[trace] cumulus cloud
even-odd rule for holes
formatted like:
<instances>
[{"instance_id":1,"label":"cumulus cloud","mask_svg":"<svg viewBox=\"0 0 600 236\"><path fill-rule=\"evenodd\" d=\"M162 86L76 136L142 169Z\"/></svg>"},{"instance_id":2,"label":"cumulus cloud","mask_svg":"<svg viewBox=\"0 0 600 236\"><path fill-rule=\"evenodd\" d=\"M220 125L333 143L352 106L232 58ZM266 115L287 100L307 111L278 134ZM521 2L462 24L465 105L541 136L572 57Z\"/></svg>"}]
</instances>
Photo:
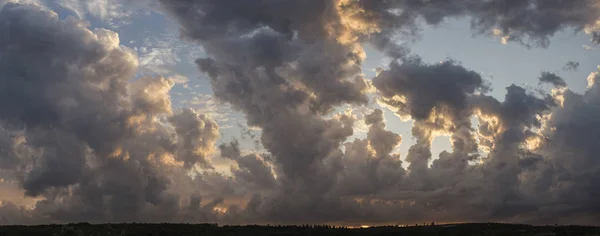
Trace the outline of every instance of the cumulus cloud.
<instances>
[{"instance_id":1,"label":"cumulus cloud","mask_svg":"<svg viewBox=\"0 0 600 236\"><path fill-rule=\"evenodd\" d=\"M424 120L430 118L434 112L442 113L444 110L461 112L467 108L467 96L485 88L484 82L479 74L454 63L453 61L447 61L437 64L427 65L417 58L413 60L408 60L400 64L394 61L389 66L389 70L382 70L373 80L373 84L381 94L383 102L398 108L397 113L402 116L408 115L416 120ZM452 116L458 116L461 114L448 114Z\"/></svg>"},{"instance_id":2,"label":"cumulus cloud","mask_svg":"<svg viewBox=\"0 0 600 236\"><path fill-rule=\"evenodd\" d=\"M202 201L205 206L200 207L200 200L186 201L199 194L181 190L199 185L200 178L193 179L185 173L196 165L210 169L207 157L213 150L218 135L218 125L213 121L190 110L172 111L169 91L174 83L168 79L144 77L133 80L139 62L131 50L119 45L119 36L114 32L102 29L89 31L84 23L72 18L62 20L53 12L34 5L8 4L1 10L0 85L5 103L1 112L2 144L0 161L4 180L21 186L27 195L41 198L32 209L3 201L1 224L22 223L65 222L84 220L94 222L139 220L148 221L177 221L194 220L183 217L188 213L214 215L215 196ZM188 209L188 204L199 206ZM172 184L172 180L177 180L178 185ZM204 187L192 187L198 191Z\"/></svg>"},{"instance_id":3,"label":"cumulus cloud","mask_svg":"<svg viewBox=\"0 0 600 236\"><path fill-rule=\"evenodd\" d=\"M430 65L424 63L419 58L406 60L401 65L397 62L391 62L388 70L383 70L373 79L373 83L381 95L382 103L402 117L410 117L415 121L412 132L417 141L410 149L407 158L410 163L411 175L424 177L431 155L431 143L437 134L452 134L455 142L465 142L460 146L467 150L460 150L467 160L473 159L469 154L476 151L475 139L470 135L472 110L469 104L469 97L474 96L476 92L487 91L483 80L479 74L456 64L452 61L448 61ZM467 136L459 139L453 135L466 132Z\"/></svg>"},{"instance_id":4,"label":"cumulus cloud","mask_svg":"<svg viewBox=\"0 0 600 236\"><path fill-rule=\"evenodd\" d=\"M176 158L181 159L187 168L197 163L207 166L209 166L209 161L206 155L212 152L219 134L218 131L219 127L215 122L207 118L206 116L197 114L196 112L190 109L184 109L183 111L169 118L170 123L175 127L175 130L179 139L177 142L181 153L176 153Z\"/></svg>"},{"instance_id":5,"label":"cumulus cloud","mask_svg":"<svg viewBox=\"0 0 600 236\"><path fill-rule=\"evenodd\" d=\"M347 0L307 1L260 1L160 0L161 8L180 23L183 36L202 47L206 54L195 60L198 69L207 76L216 100L244 114L248 126L258 128L264 152L246 152L236 140L217 146L219 126L207 116L190 109L173 109L169 93L176 81L161 77L134 77L140 63L133 51L120 45L118 33L102 29L90 31L83 22L73 18L62 20L53 12L34 5L7 4L0 13L0 117L0 177L21 188L26 195L40 197L33 209L7 202L0 203L0 223L141 221L148 222L296 223L373 224L432 221L493 221L539 223L598 223L598 205L594 200L598 171L595 155L598 71L588 76L589 90L582 95L568 90L564 79L545 71L538 80L555 85L553 92L536 94L516 85L507 86L504 100L487 95L489 87L480 74L452 60L430 64L410 54L407 45L397 39L416 34L421 23L438 24L451 17L470 17L474 30L528 45L548 46L550 37L559 30L573 28L596 36L599 7L594 1L395 1L351 1ZM375 88L378 102L400 116L412 120L412 137L415 141L403 158L395 150L405 138L387 129L383 110L375 109L358 119L351 110L370 105L368 93ZM380 68L370 83L359 69L366 56L362 46L368 42L392 59L387 68ZM431 153L432 140L439 135L450 136L451 149L434 158ZM217 152L232 163L229 175L215 171L210 157ZM368 127L365 137L351 140L357 126ZM340 112L342 105L350 110Z\"/></svg>"},{"instance_id":6,"label":"cumulus cloud","mask_svg":"<svg viewBox=\"0 0 600 236\"><path fill-rule=\"evenodd\" d=\"M409 55L407 45L397 40L417 33L420 22L435 25L453 17L469 17L476 33L490 34L528 46L548 47L550 37L560 30L570 28L594 35L600 8L592 1L459 1L450 3L443 1L286 1L280 2L258 1L236 4L229 2L161 0L163 8L180 22L184 36L197 42L206 49L207 57L196 60L201 71L208 74L216 97L244 113L249 125L261 128L261 143L272 156L281 190L253 197L257 213L268 221L293 222L411 221L424 219L455 220L512 220L519 216L533 214L540 207L524 188L531 183L521 177L534 173L538 166L549 164L536 152L546 137L538 132L545 127L544 119L557 103L551 95L533 95L517 85L508 86L504 102L486 95L488 87L479 74L451 61L431 65ZM360 80L351 80L360 74L359 66L365 58L361 43L370 43L393 59L388 68L379 70L373 82L382 103L400 115L414 120L412 133L416 141L405 158L410 164L408 169L403 169L398 155L391 153L401 137L384 130L380 111L366 116L366 123L370 126L366 140L344 141L353 134L355 118L346 114L327 118L333 108L341 104L365 105L364 87ZM428 166L431 159L431 142L436 135L450 135L453 150L444 152ZM564 80L545 73L541 80L564 88ZM235 148L223 145L222 154L238 153ZM470 122L475 116L479 120L477 128ZM478 158L482 163L475 165L470 164Z\"/></svg>"}]
</instances>

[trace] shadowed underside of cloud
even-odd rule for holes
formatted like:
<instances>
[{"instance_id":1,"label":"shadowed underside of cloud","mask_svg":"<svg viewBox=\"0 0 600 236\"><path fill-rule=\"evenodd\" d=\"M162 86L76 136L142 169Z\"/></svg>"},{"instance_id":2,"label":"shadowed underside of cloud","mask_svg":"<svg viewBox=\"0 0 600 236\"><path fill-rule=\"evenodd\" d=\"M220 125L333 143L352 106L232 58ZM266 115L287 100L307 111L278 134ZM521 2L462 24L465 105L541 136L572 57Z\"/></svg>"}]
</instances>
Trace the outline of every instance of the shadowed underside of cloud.
<instances>
[{"instance_id":1,"label":"shadowed underside of cloud","mask_svg":"<svg viewBox=\"0 0 600 236\"><path fill-rule=\"evenodd\" d=\"M206 156L214 146L218 135L218 127L214 122L190 110L172 111L168 92L174 83L164 78L140 78L132 82L137 66L137 59L128 49L121 47L117 33L101 29L89 31L83 22L70 18L61 21L55 13L33 5L7 4L0 13L0 46L0 91L3 101L1 112L2 142L0 164L4 180L18 183L25 191L25 195L43 197L27 215L34 222L76 221L80 220L105 221L140 219L155 221L174 220L170 217L183 209L178 203L180 198L189 198L192 193L181 193L172 189L169 184L182 171L196 164L206 167L211 165ZM5 202L2 207L8 209L15 207ZM201 213L205 209L199 208L188 211ZM13 218L7 216L1 219L10 223Z\"/></svg>"},{"instance_id":2,"label":"shadowed underside of cloud","mask_svg":"<svg viewBox=\"0 0 600 236\"><path fill-rule=\"evenodd\" d=\"M131 50L119 45L118 33L102 29L90 31L83 22L72 18L62 20L53 12L33 5L7 4L0 12L0 178L41 199L31 208L8 202L0 202L0 224L23 224L82 221L101 222L139 221L152 222L295 223L373 224L403 222L512 221L516 222L598 224L600 208L596 200L600 163L596 159L600 115L598 111L598 71L589 76L589 90L581 95L568 90L563 79L551 73L543 73L539 80L556 86L551 94L535 95L516 85L508 86L503 102L485 94L489 88L479 74L452 61L428 64L409 54L408 46L397 39L417 32L419 24L438 24L451 17L470 17L477 32L502 36L525 45L547 46L551 35L568 27L597 36L600 6L592 0L452 1L309 0L305 1L160 0L163 10L180 22L183 35L205 49L207 56L196 60L199 70L208 75L215 98L244 113L249 126L260 128L265 153L242 153L237 140L215 147L220 130L214 121L188 108L172 112L169 92L174 82L163 78L134 78L138 62ZM358 107L371 105L367 92L377 90L377 102L413 123L412 134L416 141L405 157L409 165L405 169L396 150L403 138L387 129L382 109L375 109L360 120L350 112L336 112L343 105ZM394 60L370 81L361 74L365 43L373 44ZM438 135L450 136L453 148L432 161L431 142ZM210 160L215 151L233 163L230 176L216 172ZM362 123L368 127L366 138L350 140L354 127Z\"/></svg>"}]
</instances>

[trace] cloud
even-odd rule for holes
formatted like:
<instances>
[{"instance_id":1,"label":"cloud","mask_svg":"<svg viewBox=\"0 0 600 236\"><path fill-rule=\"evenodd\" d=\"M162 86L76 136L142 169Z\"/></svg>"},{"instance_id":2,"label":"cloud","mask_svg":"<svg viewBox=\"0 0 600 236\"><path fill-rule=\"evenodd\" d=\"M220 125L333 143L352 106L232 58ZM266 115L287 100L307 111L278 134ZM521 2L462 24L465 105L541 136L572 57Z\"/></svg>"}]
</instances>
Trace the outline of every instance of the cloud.
<instances>
[{"instance_id":1,"label":"cloud","mask_svg":"<svg viewBox=\"0 0 600 236\"><path fill-rule=\"evenodd\" d=\"M200 69L208 74L216 98L243 112L248 120L248 125L260 127L262 144L272 157L278 181L282 187L265 196L253 198L261 199L258 208L262 221L275 220L286 211L299 213L279 219L285 221L302 219L300 213L313 203L312 199L319 197L333 182L328 166L324 165L323 160L338 151L343 141L352 134L353 119L347 116L325 119L320 115L331 110L334 106L346 103L365 104L368 98L361 92L366 88L362 79L346 80L360 75L360 64L364 58L364 52L354 37L355 32L345 25L339 29L327 29L319 19L329 18L337 9L328 9L322 14L313 9L326 7L316 2L293 2L294 6L288 6L273 2L274 7L282 6L288 9L275 14L289 14L298 21L280 21L274 16L269 29L263 28L260 22L236 23L245 21L246 15L235 15L236 9L251 9L257 11L256 20L269 19L272 12L260 12L263 7L253 4L239 4L199 2L193 3L194 9L180 3L164 1L164 6L181 18L183 24L189 19L199 17L199 21L213 21L215 25L190 25L185 30L185 36L201 42L210 58L201 58L196 61ZM241 172L232 171L242 178L251 179L245 173L254 175L260 169L239 163ZM303 200L287 207L287 199L292 192L302 194ZM289 29L286 24L298 31L298 36ZM196 15L201 8L206 14ZM241 160L255 160L252 156ZM252 166L261 162L253 161ZM230 32L222 31L229 28Z\"/></svg>"},{"instance_id":2,"label":"cloud","mask_svg":"<svg viewBox=\"0 0 600 236\"><path fill-rule=\"evenodd\" d=\"M569 90L565 90L562 95L565 99L562 107L556 107L546 121L542 134L546 137L539 148L539 153L543 155L545 161L527 177L531 182L532 194L545 206L538 209L543 221L578 222L582 224L597 224L593 219L587 217L596 214L597 203L590 198L594 193L596 187L594 183L598 176L597 168L598 164L594 157L597 152L594 142L598 126L595 122L598 114L597 104L598 86L594 83L585 93L579 94ZM551 214L556 219L549 219Z\"/></svg>"},{"instance_id":3,"label":"cloud","mask_svg":"<svg viewBox=\"0 0 600 236\"><path fill-rule=\"evenodd\" d=\"M576 71L579 67L580 63L576 61L568 61L563 68L564 71Z\"/></svg>"},{"instance_id":4,"label":"cloud","mask_svg":"<svg viewBox=\"0 0 600 236\"><path fill-rule=\"evenodd\" d=\"M181 101L182 106L195 109L196 111L205 115L209 117L214 120L218 120L221 128L228 128L232 126L237 119L235 117L236 114L234 110L227 104L214 98L214 96L207 94L198 94L192 91L192 95L191 99Z\"/></svg>"},{"instance_id":5,"label":"cloud","mask_svg":"<svg viewBox=\"0 0 600 236\"><path fill-rule=\"evenodd\" d=\"M260 190L263 189L273 190L278 183L274 175L268 158L264 158L257 154L250 154L242 156L240 152L239 143L236 139L228 144L223 144L219 146L222 157L232 159L236 161L237 167L232 167L232 172L236 179L247 183L248 184L255 185L254 189Z\"/></svg>"},{"instance_id":6,"label":"cloud","mask_svg":"<svg viewBox=\"0 0 600 236\"><path fill-rule=\"evenodd\" d=\"M206 117L189 110L172 111L169 91L174 83L166 78L143 77L133 80L139 62L130 49L120 46L118 33L102 29L90 31L83 22L72 18L62 20L53 12L34 5L6 4L0 13L1 31L0 64L0 85L5 103L1 111L0 164L4 179L21 187L26 195L40 197L33 208L27 208L8 202L2 202L2 224L86 221L94 222L138 220L152 222L195 220L186 216L201 214L218 219L214 208L220 196L206 191L202 196L213 196L203 201L187 201L200 193L187 190L200 191L207 188L199 186L200 176L194 179L186 173L199 164L210 172L210 163L206 158L213 150L218 134L218 125ZM223 177L222 182L234 182ZM198 207L189 208L190 203Z\"/></svg>"},{"instance_id":7,"label":"cloud","mask_svg":"<svg viewBox=\"0 0 600 236\"><path fill-rule=\"evenodd\" d=\"M207 166L211 165L207 159L206 154L212 152L219 134L219 126L213 121L207 118L206 116L197 114L193 109L184 109L183 111L169 118L170 123L174 125L176 133L180 139L177 142L181 153L176 153L176 158L184 162L185 166L189 167L197 163Z\"/></svg>"},{"instance_id":8,"label":"cloud","mask_svg":"<svg viewBox=\"0 0 600 236\"><path fill-rule=\"evenodd\" d=\"M542 72L540 79L539 77L539 82L542 83L549 83L556 87L566 87L566 82L560 77L553 73L549 72Z\"/></svg>"},{"instance_id":9,"label":"cloud","mask_svg":"<svg viewBox=\"0 0 600 236\"><path fill-rule=\"evenodd\" d=\"M151 1L147 1L115 0L91 0L87 1L71 0L58 0L58 5L75 13L79 19L85 19L90 16L102 20L111 26L116 27L130 23L131 19L137 14L148 11L152 6Z\"/></svg>"},{"instance_id":10,"label":"cloud","mask_svg":"<svg viewBox=\"0 0 600 236\"><path fill-rule=\"evenodd\" d=\"M431 221L492 221L538 223L577 223L598 224L598 204L594 201L599 173L596 158L598 71L588 76L589 90L580 95L567 89L565 80L551 73L542 73L540 80L561 88L535 94L517 85L508 86L503 101L488 95L489 87L480 74L452 60L430 64L409 53L409 45L396 39L415 37L421 23L436 25L451 17L470 17L476 32L495 35L530 46L548 46L550 37L561 29L574 28L595 36L599 7L592 1L423 1L356 1L338 0L316 1L184 1L160 0L161 8L180 23L183 36L202 47L205 53L195 60L198 69L207 76L215 97L201 97L189 103L206 103L210 110L220 102L243 114L249 126L259 130L263 152L242 150L238 141L217 145L219 126L209 115L189 108L173 109L169 93L176 81L159 76L134 76L141 62L132 50L120 45L118 34L105 29L89 30L84 22L73 18L61 19L54 12L35 5L7 4L0 12L0 178L18 186L26 195L39 197L34 209L3 201L0 205L0 224L56 223L77 221L104 222L142 221L151 222L289 223L376 224ZM340 112L341 107L364 109L374 88L377 100L398 115L412 119L412 145L403 159L395 150L405 138L389 130L382 110L375 109L358 119L351 111ZM362 46L369 42L392 59L372 80L372 88L360 69L366 55ZM433 157L431 151L432 140L438 135L450 136L451 149ZM231 163L229 175L216 172L210 158L217 151ZM367 126L366 137L352 140L357 124ZM163 58L170 53L145 56Z\"/></svg>"},{"instance_id":11,"label":"cloud","mask_svg":"<svg viewBox=\"0 0 600 236\"><path fill-rule=\"evenodd\" d=\"M0 0L0 7L1 7L9 3L15 3L28 4L32 4L40 6L44 6L44 4L38 0Z\"/></svg>"},{"instance_id":12,"label":"cloud","mask_svg":"<svg viewBox=\"0 0 600 236\"><path fill-rule=\"evenodd\" d=\"M408 60L400 64L397 62L393 62L389 65L390 69L381 71L373 80L373 84L381 94L383 102L396 107L398 115L408 115L417 120L424 120L430 118L433 112L442 113L446 107L448 111L460 111L467 108L467 96L473 94L478 91L485 89L484 81L478 73L466 69L452 61L448 61L437 64L430 65L424 64L419 58L412 60ZM447 114L451 116L458 116L461 114Z\"/></svg>"},{"instance_id":13,"label":"cloud","mask_svg":"<svg viewBox=\"0 0 600 236\"><path fill-rule=\"evenodd\" d=\"M287 1L279 2L259 1L242 3L201 1L179 1L161 0L163 8L181 24L182 34L202 46L208 55L195 61L200 70L208 75L216 98L244 113L250 126L260 127L262 145L272 155L274 168L280 188L272 192L253 196L253 206L258 216L268 222L375 222L432 220L513 220L517 217L535 213L540 207L524 188L531 183L518 177L528 175L547 162L536 152L545 136L538 133L544 123L543 119L556 106L555 99L549 95L533 95L517 85L508 86L504 102L486 95L488 87L479 74L451 61L434 64L427 64L409 54L408 46L396 39L417 35L420 22L436 25L455 17L469 17L476 33L500 35L508 42L513 41L529 46L547 47L553 34L568 27L594 35L596 21L599 17L599 7L589 1L485 1L481 2L463 1L448 3L444 1ZM361 43L370 43L393 59L388 69L382 69L373 80L383 103L401 115L415 119L412 133L417 142L410 149L406 159L411 165L403 170L399 157L391 152L400 142L400 137L384 129L380 111L365 117L371 126L365 140L346 141L353 133L355 118L349 115L329 116L336 106L347 104L366 105L365 87L356 78L365 55ZM453 150L444 152L428 166L431 156L431 141L439 134L450 135ZM232 154L236 149L224 145L222 152ZM490 152L483 158L479 157L482 147ZM472 118L479 118L479 127L473 127ZM479 158L483 162L477 165L468 164ZM546 76L543 80L563 84Z\"/></svg>"}]
</instances>

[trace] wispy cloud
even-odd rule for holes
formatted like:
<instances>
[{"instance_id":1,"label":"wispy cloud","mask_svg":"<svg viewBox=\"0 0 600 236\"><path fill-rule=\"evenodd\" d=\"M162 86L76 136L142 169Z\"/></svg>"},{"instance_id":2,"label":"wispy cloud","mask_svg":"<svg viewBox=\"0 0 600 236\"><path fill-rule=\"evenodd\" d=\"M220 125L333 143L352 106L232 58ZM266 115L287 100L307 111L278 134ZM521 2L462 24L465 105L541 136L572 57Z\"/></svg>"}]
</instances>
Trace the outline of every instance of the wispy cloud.
<instances>
[{"instance_id":1,"label":"wispy cloud","mask_svg":"<svg viewBox=\"0 0 600 236\"><path fill-rule=\"evenodd\" d=\"M150 12L150 0L87 0L58 0L58 4L64 8L70 10L74 13L81 19L85 19L88 17L94 17L101 20L114 27L118 27L130 23L132 18L136 15Z\"/></svg>"}]
</instances>

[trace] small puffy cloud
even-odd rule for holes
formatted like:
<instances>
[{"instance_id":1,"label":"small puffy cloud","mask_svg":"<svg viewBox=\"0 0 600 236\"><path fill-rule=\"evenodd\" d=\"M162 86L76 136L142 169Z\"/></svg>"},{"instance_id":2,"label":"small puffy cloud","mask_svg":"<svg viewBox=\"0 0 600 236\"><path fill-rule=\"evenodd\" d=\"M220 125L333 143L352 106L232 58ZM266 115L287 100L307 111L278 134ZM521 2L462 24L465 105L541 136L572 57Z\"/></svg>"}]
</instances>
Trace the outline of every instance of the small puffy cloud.
<instances>
[{"instance_id":1,"label":"small puffy cloud","mask_svg":"<svg viewBox=\"0 0 600 236\"><path fill-rule=\"evenodd\" d=\"M577 71L578 67L579 69L580 63L576 61L569 61L564 65L563 70L566 71Z\"/></svg>"},{"instance_id":2,"label":"small puffy cloud","mask_svg":"<svg viewBox=\"0 0 600 236\"><path fill-rule=\"evenodd\" d=\"M567 85L563 78L562 78L555 74L550 72L542 72L542 73L538 80L539 80L540 83L547 83L551 84L556 87L566 87Z\"/></svg>"}]
</instances>

